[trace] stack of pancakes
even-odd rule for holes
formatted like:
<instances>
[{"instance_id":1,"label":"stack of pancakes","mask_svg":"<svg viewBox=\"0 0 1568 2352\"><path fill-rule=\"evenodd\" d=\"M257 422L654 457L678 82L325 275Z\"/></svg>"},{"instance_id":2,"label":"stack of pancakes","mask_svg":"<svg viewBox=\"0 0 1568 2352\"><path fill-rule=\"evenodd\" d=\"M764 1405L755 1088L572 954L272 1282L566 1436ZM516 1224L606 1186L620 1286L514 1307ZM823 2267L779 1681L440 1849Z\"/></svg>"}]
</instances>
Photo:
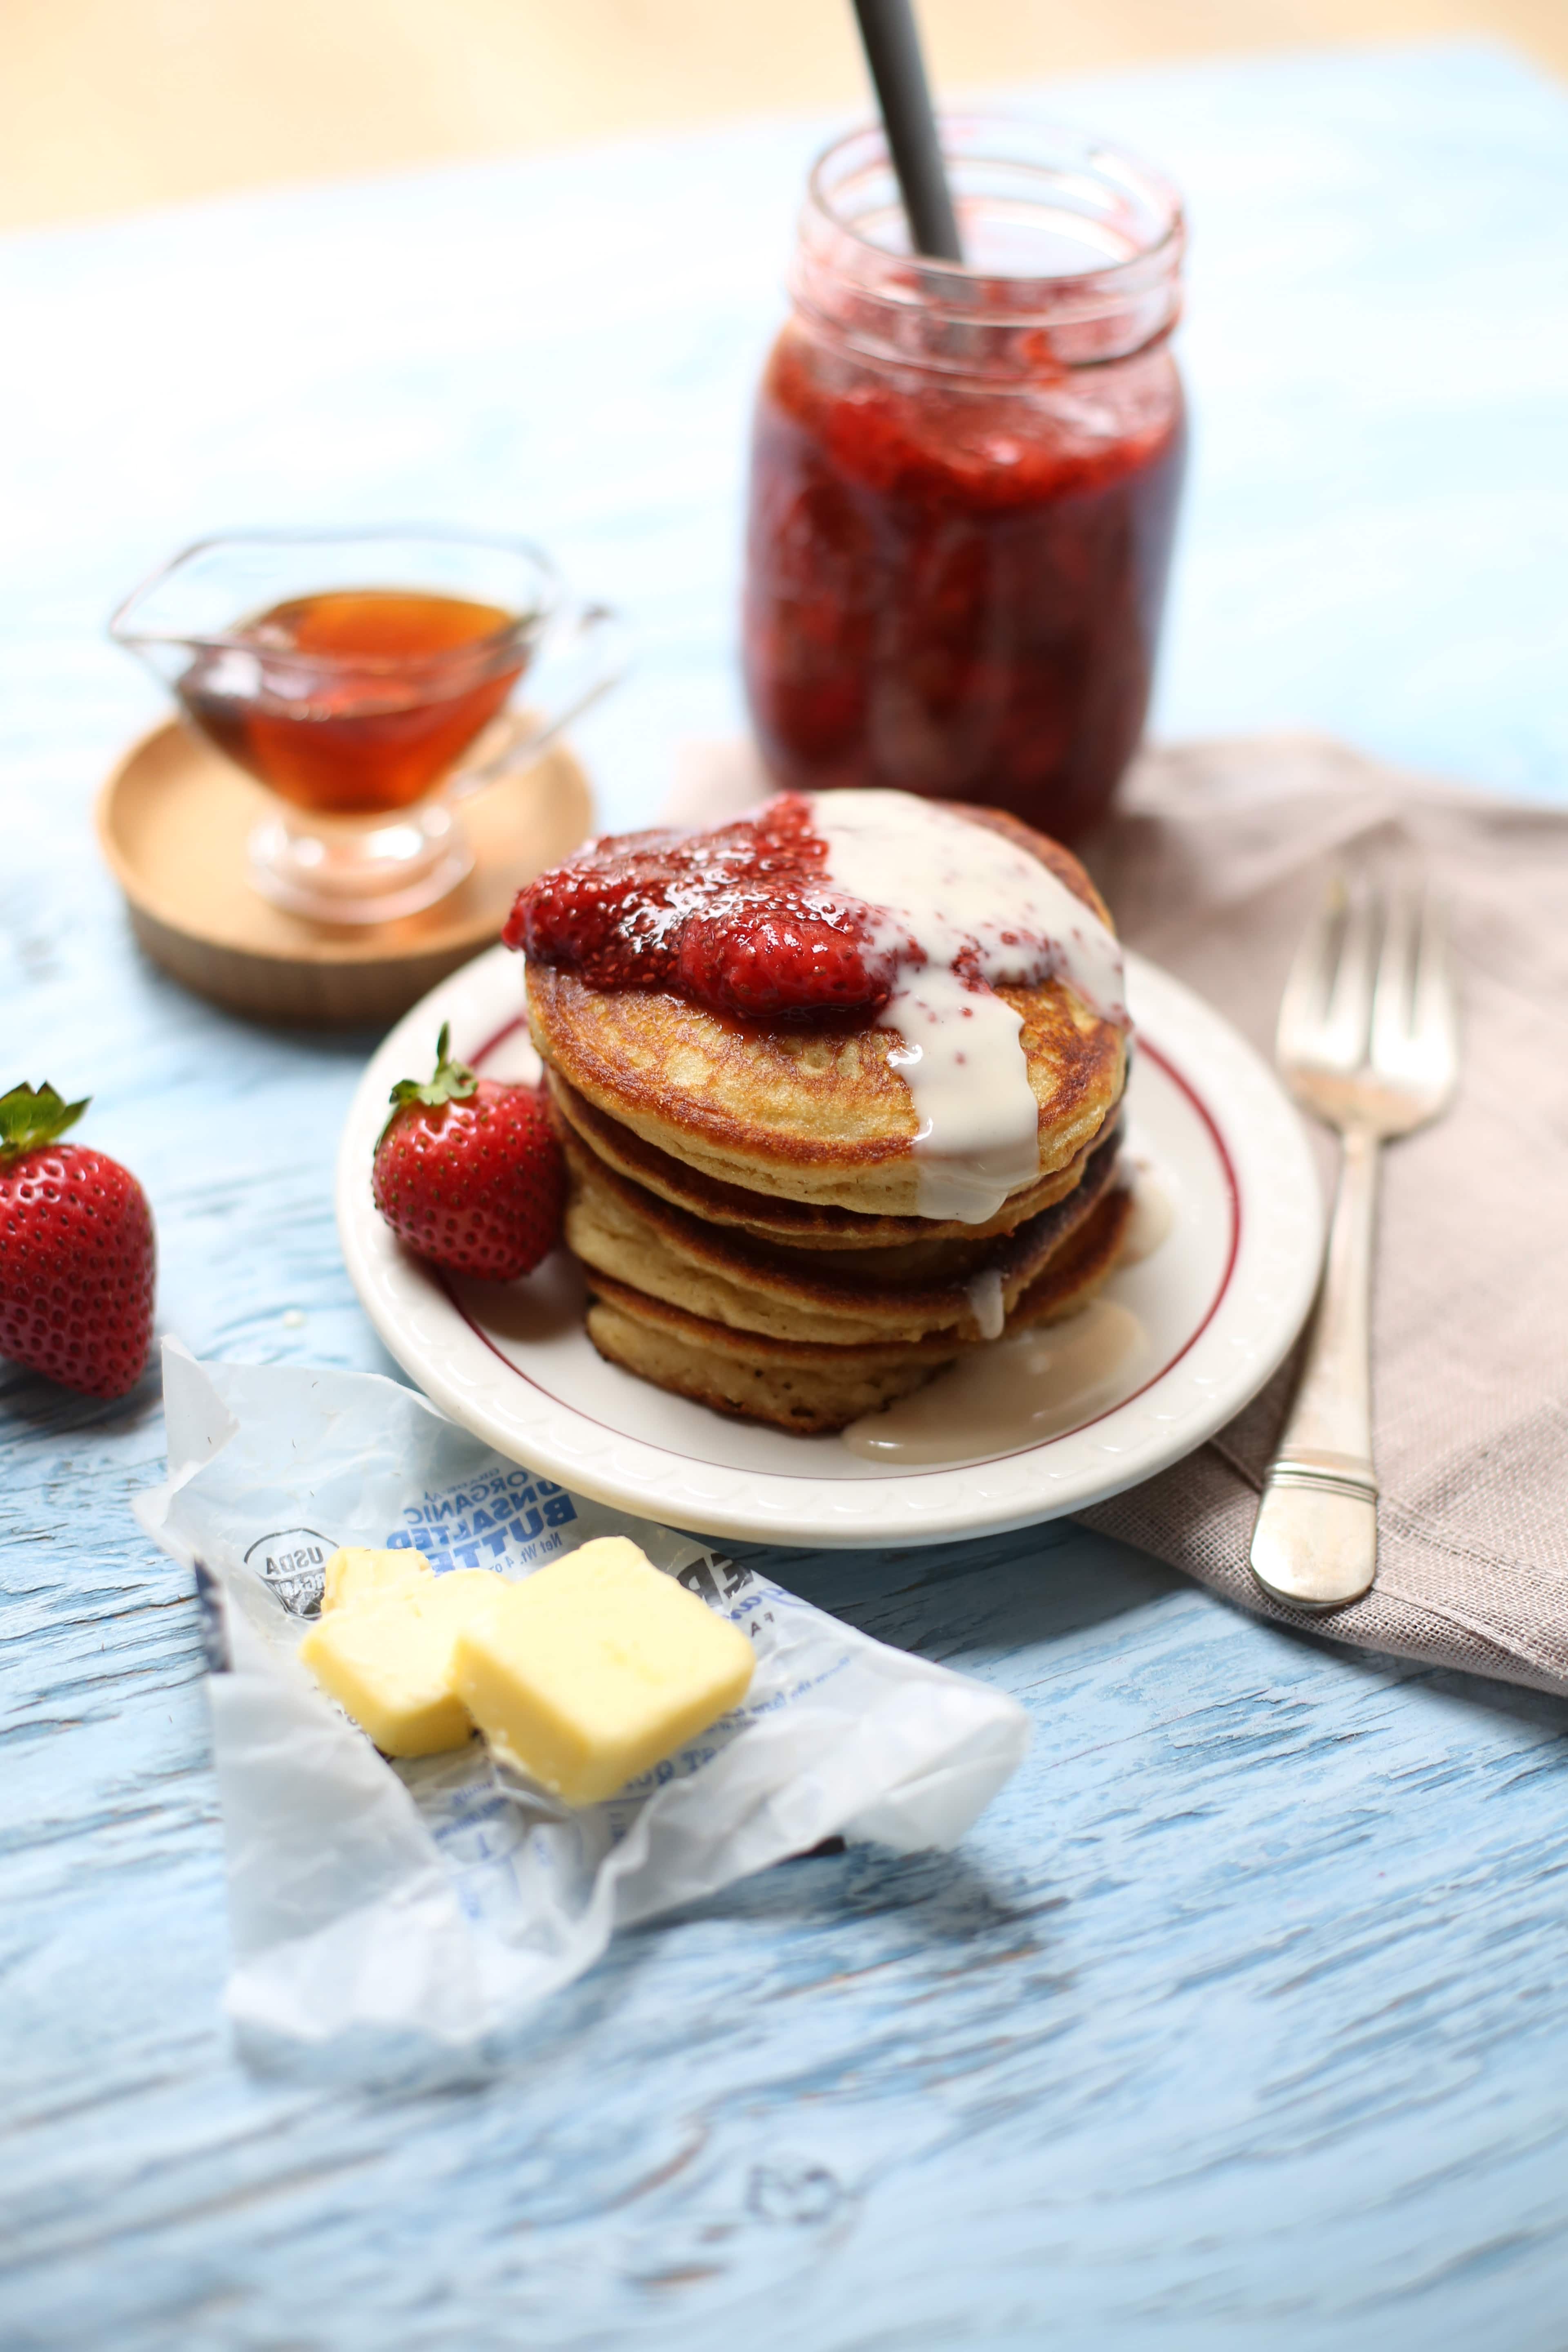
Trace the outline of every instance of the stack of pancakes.
<instances>
[{"instance_id":1,"label":"stack of pancakes","mask_svg":"<svg viewBox=\"0 0 1568 2352\"><path fill-rule=\"evenodd\" d=\"M1117 1180L1118 1123L1127 1066L1127 1036L1058 981L997 991L1022 1016L1021 1043L1038 1109L1038 1172L983 1224L922 1217L910 1089L887 1059L891 1034L872 1024L802 1027L740 1022L668 992L598 986L530 959L527 978L531 1029L543 1060L570 1178L565 1238L588 1278L587 1329L600 1354L658 1385L721 1411L802 1433L833 1431L917 1388L981 1341L1071 1314L1085 1305L1115 1265L1131 1204ZM1037 851L1102 920L1104 908L1076 860L1036 836Z\"/></svg>"}]
</instances>

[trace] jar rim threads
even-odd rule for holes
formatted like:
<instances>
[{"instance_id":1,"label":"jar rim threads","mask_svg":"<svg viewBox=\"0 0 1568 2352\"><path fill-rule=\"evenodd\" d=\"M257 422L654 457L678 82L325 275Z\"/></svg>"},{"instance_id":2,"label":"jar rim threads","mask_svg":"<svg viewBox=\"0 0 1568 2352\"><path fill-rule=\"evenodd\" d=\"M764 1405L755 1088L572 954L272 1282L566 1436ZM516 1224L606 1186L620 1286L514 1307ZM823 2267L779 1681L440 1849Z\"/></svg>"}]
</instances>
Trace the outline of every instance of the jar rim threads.
<instances>
[{"instance_id":1,"label":"jar rim threads","mask_svg":"<svg viewBox=\"0 0 1568 2352\"><path fill-rule=\"evenodd\" d=\"M792 298L813 322L868 356L951 375L1006 376L1039 372L1042 345L1058 366L1091 366L1132 355L1170 335L1179 318L1186 226L1180 196L1162 173L1089 134L1011 114L944 113L939 127L970 259L961 265L911 255L887 142L879 126L865 126L832 142L811 167L791 284Z\"/></svg>"}]
</instances>

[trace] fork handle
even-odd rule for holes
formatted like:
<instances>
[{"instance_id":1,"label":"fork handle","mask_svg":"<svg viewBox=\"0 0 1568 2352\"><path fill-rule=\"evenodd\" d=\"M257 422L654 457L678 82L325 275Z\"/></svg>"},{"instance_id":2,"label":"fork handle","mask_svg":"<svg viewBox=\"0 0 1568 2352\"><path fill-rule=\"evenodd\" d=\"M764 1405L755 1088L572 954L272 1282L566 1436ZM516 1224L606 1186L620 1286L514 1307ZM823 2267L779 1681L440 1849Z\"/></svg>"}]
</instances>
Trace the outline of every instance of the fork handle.
<instances>
[{"instance_id":1,"label":"fork handle","mask_svg":"<svg viewBox=\"0 0 1568 2352\"><path fill-rule=\"evenodd\" d=\"M1317 1307L1297 1395L1265 1485L1252 1536L1249 1565L1265 1591L1300 1609L1324 1611L1342 1606L1364 1595L1374 1580L1377 1554L1377 1486L1373 1459L1370 1361L1372 1276L1380 1140L1363 1129L1343 1132L1339 1181Z\"/></svg>"}]
</instances>

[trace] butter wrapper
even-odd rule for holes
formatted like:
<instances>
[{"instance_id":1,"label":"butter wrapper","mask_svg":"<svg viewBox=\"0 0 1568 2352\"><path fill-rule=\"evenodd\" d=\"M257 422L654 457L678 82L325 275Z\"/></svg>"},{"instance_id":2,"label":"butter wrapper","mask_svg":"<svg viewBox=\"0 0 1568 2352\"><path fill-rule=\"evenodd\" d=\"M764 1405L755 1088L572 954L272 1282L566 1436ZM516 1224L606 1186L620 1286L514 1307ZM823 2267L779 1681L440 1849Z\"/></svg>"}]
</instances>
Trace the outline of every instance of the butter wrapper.
<instances>
[{"instance_id":1,"label":"butter wrapper","mask_svg":"<svg viewBox=\"0 0 1568 2352\"><path fill-rule=\"evenodd\" d=\"M530 1473L449 1422L417 1393L384 1378L330 1370L202 1362L170 1342L163 1354L169 1476L133 1507L158 1546L194 1567L206 1612L214 1751L224 1820L233 1953L226 2003L243 2053L259 2065L300 2061L355 2081L448 2079L484 2070L540 2000L594 1965L615 1930L705 1895L836 1835L909 1852L952 1846L1023 1758L1028 1717L1002 1692L876 1642L789 1593L710 1543L602 1507ZM321 1691L295 1653L319 1608L324 1563L338 1545L415 1546L437 1569L489 1566L518 1578L596 1536L628 1535L653 1561L742 1628L754 1643L757 1669L742 1706L609 1801L573 1814L539 1799L494 1765L481 1744L414 1762L390 1763Z\"/></svg>"}]
</instances>

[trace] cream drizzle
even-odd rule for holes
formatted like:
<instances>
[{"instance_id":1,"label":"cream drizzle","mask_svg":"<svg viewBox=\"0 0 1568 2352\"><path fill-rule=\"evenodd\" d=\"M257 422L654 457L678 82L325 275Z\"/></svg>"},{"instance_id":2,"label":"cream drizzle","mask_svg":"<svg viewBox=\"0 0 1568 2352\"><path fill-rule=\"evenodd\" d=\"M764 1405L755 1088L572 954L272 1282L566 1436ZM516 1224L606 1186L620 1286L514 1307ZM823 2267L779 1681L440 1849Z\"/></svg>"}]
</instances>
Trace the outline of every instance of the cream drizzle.
<instances>
[{"instance_id":1,"label":"cream drizzle","mask_svg":"<svg viewBox=\"0 0 1568 2352\"><path fill-rule=\"evenodd\" d=\"M1001 1338L1005 1325L1006 1308L1002 1276L996 1268L989 1266L969 1278L964 1286L974 1319L983 1339L991 1342Z\"/></svg>"},{"instance_id":2,"label":"cream drizzle","mask_svg":"<svg viewBox=\"0 0 1568 2352\"><path fill-rule=\"evenodd\" d=\"M1167 1239L1174 1220L1174 1204L1167 1188L1146 1159L1134 1159L1130 1167L1123 1159L1124 1180L1130 1175L1132 1205L1116 1263L1128 1266L1142 1263L1155 1253Z\"/></svg>"},{"instance_id":3,"label":"cream drizzle","mask_svg":"<svg viewBox=\"0 0 1568 2352\"><path fill-rule=\"evenodd\" d=\"M827 844L827 881L870 909L872 945L896 958L895 985L878 1024L898 1034L887 1055L910 1088L916 1118L917 1213L927 1217L983 1223L1038 1172L1037 1109L1020 1039L1021 1017L993 992L999 983L1035 984L1058 975L1092 1011L1119 1024L1125 1022L1121 951L1112 934L1053 874L1006 836L914 796L891 791L845 789L812 797L814 831ZM953 967L962 954L986 985L968 985Z\"/></svg>"}]
</instances>

